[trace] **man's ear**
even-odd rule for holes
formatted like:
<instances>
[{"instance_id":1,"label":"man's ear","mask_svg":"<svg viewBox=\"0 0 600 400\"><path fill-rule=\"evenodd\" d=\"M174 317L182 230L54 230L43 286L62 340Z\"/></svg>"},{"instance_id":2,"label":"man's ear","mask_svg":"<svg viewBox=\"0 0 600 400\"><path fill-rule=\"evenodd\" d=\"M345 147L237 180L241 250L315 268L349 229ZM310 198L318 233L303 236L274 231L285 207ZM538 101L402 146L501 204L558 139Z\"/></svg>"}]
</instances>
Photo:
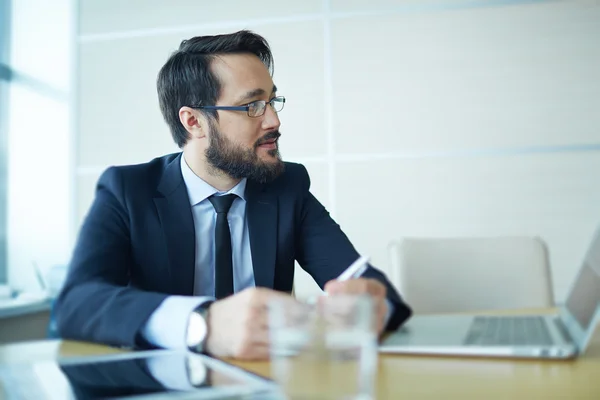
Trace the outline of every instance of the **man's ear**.
<instances>
[{"instance_id":1,"label":"man's ear","mask_svg":"<svg viewBox=\"0 0 600 400\"><path fill-rule=\"evenodd\" d=\"M197 138L202 138L206 136L206 118L196 110L186 106L180 108L179 113L179 119L181 123L186 130L192 137Z\"/></svg>"}]
</instances>

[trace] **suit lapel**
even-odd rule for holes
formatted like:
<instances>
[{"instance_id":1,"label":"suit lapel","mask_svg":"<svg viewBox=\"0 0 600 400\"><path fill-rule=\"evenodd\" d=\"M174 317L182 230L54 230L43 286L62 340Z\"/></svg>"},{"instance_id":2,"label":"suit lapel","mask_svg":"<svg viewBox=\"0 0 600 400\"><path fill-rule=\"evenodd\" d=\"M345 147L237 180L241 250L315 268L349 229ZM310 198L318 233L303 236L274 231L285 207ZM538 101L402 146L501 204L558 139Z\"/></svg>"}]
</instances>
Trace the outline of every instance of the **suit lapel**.
<instances>
[{"instance_id":1,"label":"suit lapel","mask_svg":"<svg viewBox=\"0 0 600 400\"><path fill-rule=\"evenodd\" d=\"M194 286L195 252L195 233L192 212L186 186L182 178L180 163L181 154L167 165L157 190L163 195L154 199L165 237L169 260L169 268L172 285L172 293L182 295L192 295Z\"/></svg>"},{"instance_id":2,"label":"suit lapel","mask_svg":"<svg viewBox=\"0 0 600 400\"><path fill-rule=\"evenodd\" d=\"M255 284L258 287L262 287L273 288L274 283L275 263L276 262L278 209L277 197L268 192L263 185L248 180L245 193L246 197L246 216L248 224L251 250Z\"/></svg>"}]
</instances>

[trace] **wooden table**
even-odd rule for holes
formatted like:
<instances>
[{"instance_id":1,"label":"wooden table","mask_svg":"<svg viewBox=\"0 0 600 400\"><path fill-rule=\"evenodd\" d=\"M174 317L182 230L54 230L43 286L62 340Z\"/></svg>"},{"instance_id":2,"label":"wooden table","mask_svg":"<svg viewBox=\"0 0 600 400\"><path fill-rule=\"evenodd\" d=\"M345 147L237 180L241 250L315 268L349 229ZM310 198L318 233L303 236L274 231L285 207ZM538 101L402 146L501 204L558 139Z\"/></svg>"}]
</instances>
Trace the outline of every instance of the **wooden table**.
<instances>
[{"instance_id":1,"label":"wooden table","mask_svg":"<svg viewBox=\"0 0 600 400\"><path fill-rule=\"evenodd\" d=\"M377 399L555 399L600 399L600 329L597 329L593 342L587 352L575 360L562 361L471 358L448 357L380 355L377 382ZM39 341L0 346L0 363L26 362L33 360L46 360L77 356L87 356L123 352L121 350L99 345L67 341ZM270 366L268 362L245 362L226 360L229 362L266 377L270 377Z\"/></svg>"}]
</instances>

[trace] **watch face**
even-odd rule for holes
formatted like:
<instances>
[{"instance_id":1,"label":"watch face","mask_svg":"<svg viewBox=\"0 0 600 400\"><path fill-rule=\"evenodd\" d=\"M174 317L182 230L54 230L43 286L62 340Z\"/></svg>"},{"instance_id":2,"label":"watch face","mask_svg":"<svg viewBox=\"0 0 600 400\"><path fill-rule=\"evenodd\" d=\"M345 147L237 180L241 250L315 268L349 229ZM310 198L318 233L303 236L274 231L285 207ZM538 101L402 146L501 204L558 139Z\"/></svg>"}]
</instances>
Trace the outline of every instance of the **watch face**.
<instances>
[{"instance_id":1,"label":"watch face","mask_svg":"<svg viewBox=\"0 0 600 400\"><path fill-rule=\"evenodd\" d=\"M202 344L206 336L207 332L206 322L204 318L196 312L192 312L190 315L188 325L186 339L186 343L189 348L195 348Z\"/></svg>"}]
</instances>

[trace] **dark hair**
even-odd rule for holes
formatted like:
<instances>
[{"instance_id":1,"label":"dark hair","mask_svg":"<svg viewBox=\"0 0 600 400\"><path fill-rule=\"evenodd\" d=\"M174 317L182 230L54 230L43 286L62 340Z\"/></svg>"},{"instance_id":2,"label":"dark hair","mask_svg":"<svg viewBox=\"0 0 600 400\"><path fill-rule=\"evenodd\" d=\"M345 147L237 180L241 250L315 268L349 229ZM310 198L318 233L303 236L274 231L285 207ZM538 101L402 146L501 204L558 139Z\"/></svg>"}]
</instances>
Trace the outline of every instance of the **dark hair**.
<instances>
[{"instance_id":1,"label":"dark hair","mask_svg":"<svg viewBox=\"0 0 600 400\"><path fill-rule=\"evenodd\" d=\"M159 72L157 79L157 89L160 107L161 111L175 142L180 148L184 146L190 136L179 120L179 111L182 106L215 105L221 92L221 82L212 72L210 68L211 62L217 55L246 53L255 54L265 65L273 75L273 58L269 45L263 37L248 30L243 30L235 33L211 36L198 36L181 42L178 50L173 53ZM216 111L202 111L217 120Z\"/></svg>"}]
</instances>

